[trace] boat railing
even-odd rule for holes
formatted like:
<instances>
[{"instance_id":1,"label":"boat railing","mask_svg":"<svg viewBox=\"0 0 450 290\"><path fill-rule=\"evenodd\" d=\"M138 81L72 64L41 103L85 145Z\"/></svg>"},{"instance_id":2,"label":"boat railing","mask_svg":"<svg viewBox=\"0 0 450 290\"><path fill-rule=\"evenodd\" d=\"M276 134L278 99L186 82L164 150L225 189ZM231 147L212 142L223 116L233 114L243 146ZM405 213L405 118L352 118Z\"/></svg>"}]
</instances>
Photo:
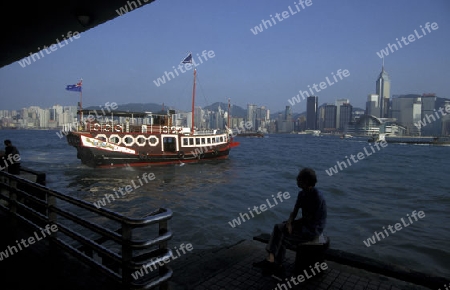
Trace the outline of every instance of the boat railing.
<instances>
[{"instance_id":1,"label":"boat railing","mask_svg":"<svg viewBox=\"0 0 450 290\"><path fill-rule=\"evenodd\" d=\"M220 130L214 129L203 129L201 130L195 130L194 133L195 131L194 135L216 135L225 133Z\"/></svg>"},{"instance_id":2,"label":"boat railing","mask_svg":"<svg viewBox=\"0 0 450 290\"><path fill-rule=\"evenodd\" d=\"M115 133L120 133L153 134L151 133L160 134L174 134L185 133L185 128L178 126L157 125L141 124L120 123L114 122L104 122L100 123L86 123L86 125L80 129L83 131L87 131L93 133L102 133L106 132Z\"/></svg>"},{"instance_id":3,"label":"boat railing","mask_svg":"<svg viewBox=\"0 0 450 290\"><path fill-rule=\"evenodd\" d=\"M109 278L127 289L151 289L159 286L159 289L168 289L168 282L174 273L165 263L159 263L166 260L172 256L172 252L167 246L167 241L172 238L172 233L168 228L168 220L172 218L172 213L170 209L160 208L141 218L130 218L115 212L66 194L61 193L24 178L19 175L13 175L0 170L0 208L11 216L13 223L20 222L37 230L43 231L50 226L56 225L57 231L51 233L48 237L51 251L61 249ZM140 276L136 274L144 269L147 274ZM156 271L147 272L151 265Z\"/></svg>"}]
</instances>

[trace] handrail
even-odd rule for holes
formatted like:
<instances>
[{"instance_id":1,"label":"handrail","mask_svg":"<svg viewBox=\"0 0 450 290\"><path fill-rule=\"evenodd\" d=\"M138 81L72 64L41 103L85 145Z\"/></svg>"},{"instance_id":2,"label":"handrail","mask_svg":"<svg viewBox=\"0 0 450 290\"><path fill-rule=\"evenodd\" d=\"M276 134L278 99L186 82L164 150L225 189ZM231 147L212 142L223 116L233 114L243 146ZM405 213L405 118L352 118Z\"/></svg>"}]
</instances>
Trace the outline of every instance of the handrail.
<instances>
[{"instance_id":1,"label":"handrail","mask_svg":"<svg viewBox=\"0 0 450 290\"><path fill-rule=\"evenodd\" d=\"M12 175L1 170L0 175L0 209L9 213L14 217L39 230L49 224L55 224L59 230L49 236L51 247L57 246L93 268L106 275L128 289L149 289L159 286L159 289L168 289L168 280L173 276L173 271L165 264L155 264L155 261L162 261L173 254L167 247L167 241L172 238L172 233L168 228L167 223L173 216L171 209L160 208L141 218L132 218L104 208L97 208L92 204L72 196L51 189L17 175ZM159 270L144 276L134 281L132 274L135 270L149 264L159 268ZM158 236L150 238L146 237L150 227L156 227ZM101 219L102 223L96 222L95 219ZM111 228L114 223L116 228Z\"/></svg>"}]
</instances>

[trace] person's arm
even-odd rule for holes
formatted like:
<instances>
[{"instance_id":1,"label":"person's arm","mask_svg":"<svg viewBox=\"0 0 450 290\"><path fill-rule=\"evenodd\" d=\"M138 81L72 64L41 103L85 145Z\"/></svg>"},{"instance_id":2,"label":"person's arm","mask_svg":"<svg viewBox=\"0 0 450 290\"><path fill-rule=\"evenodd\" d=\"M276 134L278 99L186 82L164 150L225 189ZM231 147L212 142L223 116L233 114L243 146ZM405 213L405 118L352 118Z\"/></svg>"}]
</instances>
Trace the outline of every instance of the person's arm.
<instances>
[{"instance_id":1,"label":"person's arm","mask_svg":"<svg viewBox=\"0 0 450 290\"><path fill-rule=\"evenodd\" d=\"M300 192L297 198L296 202L294 206L294 208L289 217L286 224L289 234L293 233L292 232L292 223L295 219L301 206L301 194Z\"/></svg>"}]
</instances>

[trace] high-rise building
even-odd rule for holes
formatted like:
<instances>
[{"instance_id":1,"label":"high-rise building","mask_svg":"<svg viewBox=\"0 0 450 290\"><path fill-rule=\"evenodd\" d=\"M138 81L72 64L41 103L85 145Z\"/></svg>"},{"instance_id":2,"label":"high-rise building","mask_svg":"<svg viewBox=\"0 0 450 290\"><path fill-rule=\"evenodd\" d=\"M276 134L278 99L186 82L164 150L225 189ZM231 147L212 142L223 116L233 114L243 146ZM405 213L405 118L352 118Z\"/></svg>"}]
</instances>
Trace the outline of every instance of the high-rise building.
<instances>
[{"instance_id":1,"label":"high-rise building","mask_svg":"<svg viewBox=\"0 0 450 290\"><path fill-rule=\"evenodd\" d=\"M251 104L247 104L247 122L250 122L251 124L251 129L249 130L256 131L257 126L256 122L257 110L257 105Z\"/></svg>"},{"instance_id":2,"label":"high-rise building","mask_svg":"<svg viewBox=\"0 0 450 290\"><path fill-rule=\"evenodd\" d=\"M326 103L318 107L317 122L317 129L321 131L324 131L325 119L325 111Z\"/></svg>"},{"instance_id":3,"label":"high-rise building","mask_svg":"<svg viewBox=\"0 0 450 290\"><path fill-rule=\"evenodd\" d=\"M387 73L384 69L384 57L383 59L383 63L382 70L376 82L376 93L379 97L379 102L380 112L379 117L384 118L388 118L389 116L389 112L390 90L390 81L389 77Z\"/></svg>"},{"instance_id":4,"label":"high-rise building","mask_svg":"<svg viewBox=\"0 0 450 290\"><path fill-rule=\"evenodd\" d=\"M402 126L406 128L406 135L418 135L420 132L418 128L414 124L420 119L421 111L421 95L411 94L409 95L399 95L393 96L392 101L392 108L391 112L392 118L395 118L397 123Z\"/></svg>"},{"instance_id":5,"label":"high-rise building","mask_svg":"<svg viewBox=\"0 0 450 290\"><path fill-rule=\"evenodd\" d=\"M325 114L324 127L324 131L329 131L327 132L334 131L335 131L336 127L336 119L337 109L336 105L331 104L327 104L325 107Z\"/></svg>"},{"instance_id":6,"label":"high-rise building","mask_svg":"<svg viewBox=\"0 0 450 290\"><path fill-rule=\"evenodd\" d=\"M367 99L366 106L365 114L367 115L371 115L376 117L380 117L379 97L379 95L375 94L374 94L369 94Z\"/></svg>"},{"instance_id":7,"label":"high-rise building","mask_svg":"<svg viewBox=\"0 0 450 290\"><path fill-rule=\"evenodd\" d=\"M307 130L317 130L317 116L318 110L317 112L318 106L318 97L316 96L309 96L307 99L307 121L306 119Z\"/></svg>"},{"instance_id":8,"label":"high-rise building","mask_svg":"<svg viewBox=\"0 0 450 290\"><path fill-rule=\"evenodd\" d=\"M344 103L346 104L342 104L338 109L339 113L339 122L340 126L337 128L340 130L346 132L348 127L348 126L352 120L353 106L349 103Z\"/></svg>"},{"instance_id":9,"label":"high-rise building","mask_svg":"<svg viewBox=\"0 0 450 290\"><path fill-rule=\"evenodd\" d=\"M338 128L342 127L340 125L340 107L342 104L346 104L349 103L349 99L339 99L337 100L336 100L335 104L337 108L336 119L336 128L340 129Z\"/></svg>"}]
</instances>

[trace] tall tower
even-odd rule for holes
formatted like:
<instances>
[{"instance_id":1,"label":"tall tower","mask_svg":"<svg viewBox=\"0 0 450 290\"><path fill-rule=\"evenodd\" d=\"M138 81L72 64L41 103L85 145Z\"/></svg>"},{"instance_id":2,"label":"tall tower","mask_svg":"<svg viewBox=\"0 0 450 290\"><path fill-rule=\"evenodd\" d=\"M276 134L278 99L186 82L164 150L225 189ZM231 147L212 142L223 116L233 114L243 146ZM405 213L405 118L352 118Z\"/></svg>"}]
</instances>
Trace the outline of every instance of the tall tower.
<instances>
[{"instance_id":1,"label":"tall tower","mask_svg":"<svg viewBox=\"0 0 450 290\"><path fill-rule=\"evenodd\" d=\"M253 104L247 104L247 122L251 122L251 126L252 126L250 130L255 131L257 130L256 123L257 105Z\"/></svg>"},{"instance_id":2,"label":"tall tower","mask_svg":"<svg viewBox=\"0 0 450 290\"><path fill-rule=\"evenodd\" d=\"M384 57L383 59L382 70L376 82L376 93L379 97L380 116L381 118L385 118L389 117L389 111L390 89L390 82L389 77L387 73L384 69Z\"/></svg>"},{"instance_id":3,"label":"tall tower","mask_svg":"<svg viewBox=\"0 0 450 290\"><path fill-rule=\"evenodd\" d=\"M307 99L307 109L306 124L307 130L317 130L318 104L318 97L316 96L309 96Z\"/></svg>"},{"instance_id":4,"label":"tall tower","mask_svg":"<svg viewBox=\"0 0 450 290\"><path fill-rule=\"evenodd\" d=\"M349 99L337 99L335 103L336 107L337 107L336 118L336 128L339 129L342 127L340 123L340 109L341 105L350 103L349 102Z\"/></svg>"}]
</instances>

